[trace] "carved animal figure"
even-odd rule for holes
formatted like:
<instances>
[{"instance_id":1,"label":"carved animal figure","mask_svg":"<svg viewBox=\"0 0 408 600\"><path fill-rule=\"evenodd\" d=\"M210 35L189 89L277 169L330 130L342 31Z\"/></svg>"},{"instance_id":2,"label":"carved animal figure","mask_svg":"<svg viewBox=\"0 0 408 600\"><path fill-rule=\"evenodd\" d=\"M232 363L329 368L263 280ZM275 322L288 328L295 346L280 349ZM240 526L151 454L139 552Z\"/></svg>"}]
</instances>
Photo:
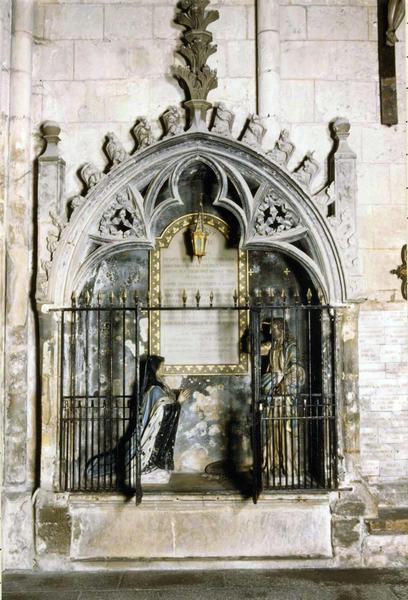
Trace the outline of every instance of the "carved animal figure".
<instances>
[{"instance_id":1,"label":"carved animal figure","mask_svg":"<svg viewBox=\"0 0 408 600\"><path fill-rule=\"evenodd\" d=\"M279 138L276 143L273 149L267 153L270 158L279 164L280 164L286 167L295 149L295 145L290 141L289 136L289 132L287 129L283 129L280 134Z\"/></svg>"},{"instance_id":2,"label":"carved animal figure","mask_svg":"<svg viewBox=\"0 0 408 600\"><path fill-rule=\"evenodd\" d=\"M137 142L137 149L141 150L151 145L154 141L152 134L151 127L146 118L142 117L138 120L136 125L133 130L134 135Z\"/></svg>"},{"instance_id":3,"label":"carved animal figure","mask_svg":"<svg viewBox=\"0 0 408 600\"><path fill-rule=\"evenodd\" d=\"M228 109L224 103L219 103L216 109L213 127L211 131L225 136L230 137L232 132L232 128L235 117L234 113Z\"/></svg>"},{"instance_id":4,"label":"carved animal figure","mask_svg":"<svg viewBox=\"0 0 408 600\"><path fill-rule=\"evenodd\" d=\"M181 115L179 109L173 105L164 113L163 118L164 123L165 127L165 138L173 137L174 136L183 133L183 128L181 122Z\"/></svg>"},{"instance_id":5,"label":"carved animal figure","mask_svg":"<svg viewBox=\"0 0 408 600\"><path fill-rule=\"evenodd\" d=\"M86 163L82 168L80 172L81 176L87 187L89 189L96 185L103 177L103 173L92 163Z\"/></svg>"},{"instance_id":6,"label":"carved animal figure","mask_svg":"<svg viewBox=\"0 0 408 600\"><path fill-rule=\"evenodd\" d=\"M313 153L309 152L306 155L302 164L299 168L294 174L294 177L303 184L309 187L316 176L320 169L319 163L313 158Z\"/></svg>"},{"instance_id":7,"label":"carved animal figure","mask_svg":"<svg viewBox=\"0 0 408 600\"><path fill-rule=\"evenodd\" d=\"M266 132L266 129L263 125L259 116L253 113L248 123L247 127L242 138L242 142L254 147L258 148L261 146L263 138Z\"/></svg>"},{"instance_id":8,"label":"carved animal figure","mask_svg":"<svg viewBox=\"0 0 408 600\"><path fill-rule=\"evenodd\" d=\"M107 133L108 142L106 147L106 151L113 165L119 164L128 158L128 154L125 150L122 144L116 135L112 131Z\"/></svg>"}]
</instances>

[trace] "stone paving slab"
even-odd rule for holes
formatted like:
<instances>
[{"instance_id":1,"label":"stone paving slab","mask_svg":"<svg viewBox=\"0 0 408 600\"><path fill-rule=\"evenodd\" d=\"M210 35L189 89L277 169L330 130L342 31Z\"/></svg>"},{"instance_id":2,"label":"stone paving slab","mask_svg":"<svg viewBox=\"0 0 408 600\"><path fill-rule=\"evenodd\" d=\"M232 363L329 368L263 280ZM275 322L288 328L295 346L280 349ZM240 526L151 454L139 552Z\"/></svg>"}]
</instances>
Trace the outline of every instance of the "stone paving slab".
<instances>
[{"instance_id":1,"label":"stone paving slab","mask_svg":"<svg viewBox=\"0 0 408 600\"><path fill-rule=\"evenodd\" d=\"M336 569L311 570L242 570L220 571L148 571L57 573L3 573L3 600L9 600L247 600L408 600L408 570L384 570L368 569L344 570Z\"/></svg>"}]
</instances>

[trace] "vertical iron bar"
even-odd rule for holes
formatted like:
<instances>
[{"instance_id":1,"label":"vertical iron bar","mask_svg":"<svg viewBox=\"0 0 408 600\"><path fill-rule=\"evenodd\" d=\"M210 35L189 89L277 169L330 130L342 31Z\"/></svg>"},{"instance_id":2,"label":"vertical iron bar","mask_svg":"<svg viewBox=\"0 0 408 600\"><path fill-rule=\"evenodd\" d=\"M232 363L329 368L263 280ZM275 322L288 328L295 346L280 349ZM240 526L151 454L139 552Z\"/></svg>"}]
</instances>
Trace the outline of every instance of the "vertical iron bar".
<instances>
[{"instance_id":1,"label":"vertical iron bar","mask_svg":"<svg viewBox=\"0 0 408 600\"><path fill-rule=\"evenodd\" d=\"M89 396L89 302L85 312L85 440L84 477L85 489L88 489L88 485L87 471L86 466L88 461L89 455L88 451L89 441L89 435L88 431L89 423L89 414L88 410ZM93 431L91 436L93 438ZM92 416L92 409L91 414Z\"/></svg>"},{"instance_id":2,"label":"vertical iron bar","mask_svg":"<svg viewBox=\"0 0 408 600\"><path fill-rule=\"evenodd\" d=\"M312 415L312 374L311 351L312 347L311 340L311 309L307 307L308 340L308 371L309 375L308 380L309 385L308 386L309 390L308 391L308 417L307 424L308 422L307 433L308 441L310 444L309 461L313 461L313 453L314 449L313 445L314 441L310 434L310 429L313 428L313 422L310 418ZM310 480L310 487L313 488L313 479L314 471L312 468L314 464L309 464Z\"/></svg>"},{"instance_id":3,"label":"vertical iron bar","mask_svg":"<svg viewBox=\"0 0 408 600\"><path fill-rule=\"evenodd\" d=\"M126 314L127 314L125 305L126 303L126 297L123 293L122 298L123 305L122 318L122 398L121 409L122 411L121 428L120 434L122 438L125 434L126 428L126 413L125 415L126 410L125 406L126 402L126 341ZM123 470L125 473L125 468L126 460L123 455L124 466L123 464ZM119 421L119 414L118 419Z\"/></svg>"},{"instance_id":4,"label":"vertical iron bar","mask_svg":"<svg viewBox=\"0 0 408 600\"><path fill-rule=\"evenodd\" d=\"M333 380L334 374L332 371L332 366L331 359L333 347L333 342L331 334L331 322L329 310L327 308L327 317L326 322L329 326L327 335L328 339L328 346L326 354L327 367L330 378L330 388L328 388L327 401L327 406L326 410L328 423L327 428L327 458L328 480L328 489L332 488L332 447L331 449L332 439L331 431L333 419L332 418L333 411L332 410L332 400L331 385Z\"/></svg>"},{"instance_id":5,"label":"vertical iron bar","mask_svg":"<svg viewBox=\"0 0 408 600\"><path fill-rule=\"evenodd\" d=\"M284 372L283 383L283 388L281 394L283 397L282 415L283 419L281 422L282 424L283 434L284 448L283 448L285 460L284 462L285 466L285 470L284 487L287 488L289 476L288 471L288 443L287 434L288 432L287 427L288 423L287 404L288 400L287 389L285 373ZM285 300L283 296L283 351L284 357L287 350L286 338L285 305Z\"/></svg>"},{"instance_id":6,"label":"vertical iron bar","mask_svg":"<svg viewBox=\"0 0 408 600\"><path fill-rule=\"evenodd\" d=\"M260 351L260 311L258 307L252 307L250 314L251 342L251 348L252 360L251 364L252 372L252 438L253 460L253 478L252 495L253 501L256 505L261 489L262 465L262 453L260 450L259 422L260 418L260 401Z\"/></svg>"},{"instance_id":7,"label":"vertical iron bar","mask_svg":"<svg viewBox=\"0 0 408 600\"><path fill-rule=\"evenodd\" d=\"M80 492L81 482L81 463L82 427L82 406L84 389L83 386L83 377L86 371L86 366L84 372L78 369L78 388L79 386L78 395L77 430L78 428L77 437L78 465L77 480L77 488ZM81 331L81 322L84 318L84 311L80 311L78 315L78 323L79 353L79 361L83 369L83 365L81 363L81 352L82 354L82 359L84 359L84 348L81 349L81 339L80 335Z\"/></svg>"},{"instance_id":8,"label":"vertical iron bar","mask_svg":"<svg viewBox=\"0 0 408 600\"><path fill-rule=\"evenodd\" d=\"M297 456L296 460L297 464L297 487L300 488L301 455L301 439L300 432L301 434L300 419L298 418L296 419L297 437ZM300 364L299 357L300 336L299 335L299 309L297 305L294 307L295 315L295 325L296 347L296 365ZM296 417L300 417L299 416L301 400L299 392L298 365L296 371L296 400L295 405Z\"/></svg>"},{"instance_id":9,"label":"vertical iron bar","mask_svg":"<svg viewBox=\"0 0 408 600\"><path fill-rule=\"evenodd\" d=\"M277 452L277 444L276 427L279 426L279 421L276 419L277 415L277 408L275 402L275 398L273 385L271 385L271 393L270 403L271 407L270 412L271 418L272 440L272 471L273 487L276 488L276 456L280 457L279 456L279 447ZM273 308L271 308L270 315L270 326L271 348L270 352L272 357L269 368L271 368L273 361L274 343L273 330L272 326L274 313ZM278 467L279 465L279 459L278 461Z\"/></svg>"},{"instance_id":10,"label":"vertical iron bar","mask_svg":"<svg viewBox=\"0 0 408 600\"><path fill-rule=\"evenodd\" d=\"M76 345L76 330L77 326L76 319L76 308L74 303L72 310L73 310L73 352L72 375L72 379L73 389L71 399L71 410L72 444L72 454L71 458L72 462L71 490L75 491L75 457L76 435L76 420L75 418L77 409L76 406L76 354L77 350Z\"/></svg>"},{"instance_id":11,"label":"vertical iron bar","mask_svg":"<svg viewBox=\"0 0 408 600\"><path fill-rule=\"evenodd\" d=\"M113 307L112 297L110 300L109 319L109 346L108 350L109 354L109 398L108 396L109 406L108 414L109 420L109 451L113 452L113 425L112 421L113 415ZM108 484L110 489L112 487L113 473L113 461L111 456L109 474L109 480ZM105 452L107 450L105 444ZM106 425L105 430L106 432ZM106 434L105 439L106 441Z\"/></svg>"},{"instance_id":12,"label":"vertical iron bar","mask_svg":"<svg viewBox=\"0 0 408 600\"><path fill-rule=\"evenodd\" d=\"M62 309L61 314L61 323L60 362L60 490L65 491L67 486L66 475L67 456L65 454L66 418L65 412L64 383L64 354L65 356L64 347L65 325L65 313Z\"/></svg>"},{"instance_id":13,"label":"vertical iron bar","mask_svg":"<svg viewBox=\"0 0 408 600\"><path fill-rule=\"evenodd\" d=\"M135 313L135 331L136 335L135 344L135 384L136 406L136 460L134 460L136 468L135 489L136 487L136 505L140 504L142 500L143 492L141 484L141 407L142 401L140 379L140 359L139 352L140 330L140 322L141 308L138 302L136 302Z\"/></svg>"},{"instance_id":14,"label":"vertical iron bar","mask_svg":"<svg viewBox=\"0 0 408 600\"><path fill-rule=\"evenodd\" d=\"M100 383L101 375L101 310L100 306L101 302L101 298L98 293L97 321L97 400L96 398L97 406L97 456L99 457L101 452L100 443L100 439L101 405ZM101 489L100 488L100 469L98 466L97 473L97 490ZM99 458L99 466L103 463Z\"/></svg>"},{"instance_id":15,"label":"vertical iron bar","mask_svg":"<svg viewBox=\"0 0 408 600\"><path fill-rule=\"evenodd\" d=\"M332 354L332 411L333 411L332 428L333 435L332 436L331 460L333 463L333 482L335 487L338 483L337 460L337 411L336 388L336 373L337 363L336 359L337 347L337 319L336 310L333 308L333 314L331 318L332 328L332 339L333 341Z\"/></svg>"}]
</instances>

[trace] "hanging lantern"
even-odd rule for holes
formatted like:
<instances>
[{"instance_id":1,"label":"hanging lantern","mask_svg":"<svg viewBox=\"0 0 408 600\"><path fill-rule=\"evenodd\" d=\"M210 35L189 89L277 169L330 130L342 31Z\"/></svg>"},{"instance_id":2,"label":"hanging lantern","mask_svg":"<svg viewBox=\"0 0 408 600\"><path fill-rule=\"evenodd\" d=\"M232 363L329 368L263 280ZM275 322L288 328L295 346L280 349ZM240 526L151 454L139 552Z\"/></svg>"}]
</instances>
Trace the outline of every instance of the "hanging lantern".
<instances>
[{"instance_id":1,"label":"hanging lantern","mask_svg":"<svg viewBox=\"0 0 408 600\"><path fill-rule=\"evenodd\" d=\"M200 200L200 206L198 211L197 216L196 226L192 233L192 237L193 253L197 257L199 262L201 262L201 258L206 255L206 248L209 235L204 226L203 207L202 200Z\"/></svg>"}]
</instances>

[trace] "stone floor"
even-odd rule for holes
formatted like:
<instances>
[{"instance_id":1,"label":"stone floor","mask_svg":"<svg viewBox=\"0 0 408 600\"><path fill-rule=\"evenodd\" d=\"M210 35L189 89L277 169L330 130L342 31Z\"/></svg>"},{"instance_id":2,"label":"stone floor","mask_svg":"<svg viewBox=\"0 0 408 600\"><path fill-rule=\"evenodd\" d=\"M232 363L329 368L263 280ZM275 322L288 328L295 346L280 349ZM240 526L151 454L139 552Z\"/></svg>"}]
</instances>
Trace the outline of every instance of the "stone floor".
<instances>
[{"instance_id":1,"label":"stone floor","mask_svg":"<svg viewBox=\"0 0 408 600\"><path fill-rule=\"evenodd\" d=\"M57 574L53 573L3 573L3 600L191 600L336 600L408 600L408 570L356 570L259 571L253 570L207 571L113 572L98 572Z\"/></svg>"}]
</instances>

